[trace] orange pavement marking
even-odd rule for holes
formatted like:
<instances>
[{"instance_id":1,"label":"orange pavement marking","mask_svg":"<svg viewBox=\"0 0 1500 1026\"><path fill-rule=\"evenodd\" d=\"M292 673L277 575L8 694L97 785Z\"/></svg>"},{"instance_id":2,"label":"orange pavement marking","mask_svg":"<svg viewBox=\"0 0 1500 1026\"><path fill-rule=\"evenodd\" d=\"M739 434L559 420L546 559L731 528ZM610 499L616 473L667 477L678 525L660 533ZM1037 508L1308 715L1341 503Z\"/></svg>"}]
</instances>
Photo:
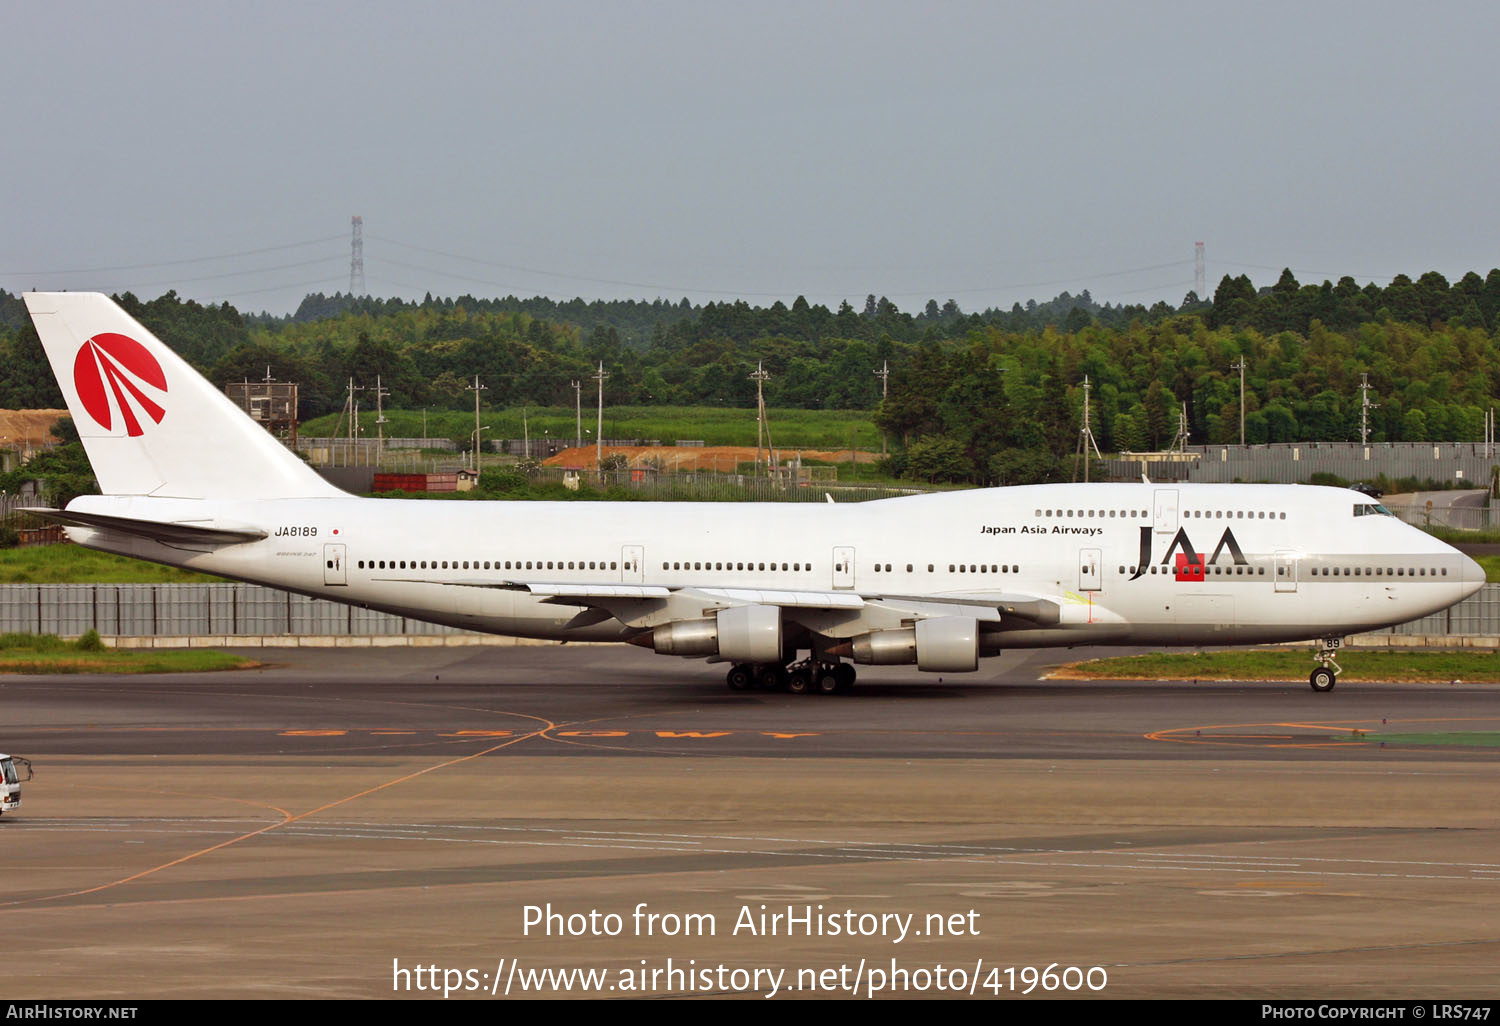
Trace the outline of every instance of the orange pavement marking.
<instances>
[{"instance_id":1,"label":"orange pavement marking","mask_svg":"<svg viewBox=\"0 0 1500 1026\"><path fill-rule=\"evenodd\" d=\"M549 721L542 721L547 725L527 734L515 737L480 751L446 761L405 775L296 815L288 815L282 820L125 877L89 888L0 903L0 908L24 905L96 893L146 877L325 811L438 770L450 767L488 754L508 746L540 735L557 725ZM539 716L526 718L540 720Z\"/></svg>"}]
</instances>

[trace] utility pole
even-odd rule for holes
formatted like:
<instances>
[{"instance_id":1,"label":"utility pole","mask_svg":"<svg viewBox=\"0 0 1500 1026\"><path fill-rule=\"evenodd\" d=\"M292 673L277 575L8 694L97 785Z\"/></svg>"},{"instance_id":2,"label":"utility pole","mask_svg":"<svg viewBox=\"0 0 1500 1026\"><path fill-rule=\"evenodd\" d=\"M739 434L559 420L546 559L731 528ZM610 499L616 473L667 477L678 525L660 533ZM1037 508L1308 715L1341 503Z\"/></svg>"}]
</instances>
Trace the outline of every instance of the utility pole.
<instances>
[{"instance_id":1,"label":"utility pole","mask_svg":"<svg viewBox=\"0 0 1500 1026\"><path fill-rule=\"evenodd\" d=\"M1369 431L1368 424L1368 410L1379 408L1379 404L1374 404L1369 401L1368 393L1371 387L1368 382L1368 373L1362 373L1362 381L1360 386L1361 396L1361 445L1367 444Z\"/></svg>"},{"instance_id":2,"label":"utility pole","mask_svg":"<svg viewBox=\"0 0 1500 1026\"><path fill-rule=\"evenodd\" d=\"M381 377L377 374L377 384L374 391L377 402L377 427L378 435L376 463L379 468L383 454L383 425L387 422L383 415L383 396L390 393L381 387Z\"/></svg>"},{"instance_id":3,"label":"utility pole","mask_svg":"<svg viewBox=\"0 0 1500 1026\"><path fill-rule=\"evenodd\" d=\"M602 462L602 426L603 386L604 382L609 375L604 372L602 360L598 363L598 371L594 376L598 383L598 406L596 426L596 465L602 483L604 477L604 470Z\"/></svg>"},{"instance_id":4,"label":"utility pole","mask_svg":"<svg viewBox=\"0 0 1500 1026\"><path fill-rule=\"evenodd\" d=\"M769 373L764 371L762 363L758 360L756 372L752 373L749 377L756 382L757 392L757 445L756 468L760 468L762 457L762 440L765 421L765 411L763 395L763 382L769 378Z\"/></svg>"},{"instance_id":5,"label":"utility pole","mask_svg":"<svg viewBox=\"0 0 1500 1026\"><path fill-rule=\"evenodd\" d=\"M889 374L888 365L888 361L884 361L880 370L871 372L882 380L882 403L884 403L888 395L888 380ZM887 442L885 433L882 429L881 436L881 441L882 445L881 454L883 460L887 457Z\"/></svg>"},{"instance_id":6,"label":"utility pole","mask_svg":"<svg viewBox=\"0 0 1500 1026\"><path fill-rule=\"evenodd\" d=\"M474 462L476 473L482 470L479 450L480 442L480 392L487 390L487 386L482 386L476 373L474 380L474 385L465 388L474 392L475 396Z\"/></svg>"},{"instance_id":7,"label":"utility pole","mask_svg":"<svg viewBox=\"0 0 1500 1026\"><path fill-rule=\"evenodd\" d=\"M1089 470L1090 454L1102 460L1090 423L1090 398L1091 382L1086 374L1083 384L1084 395L1082 424L1075 454L1073 477L1076 482L1079 460L1083 461L1084 479L1085 484L1089 481Z\"/></svg>"},{"instance_id":8,"label":"utility pole","mask_svg":"<svg viewBox=\"0 0 1500 1026\"><path fill-rule=\"evenodd\" d=\"M576 429L575 448L581 448L582 442L581 413L581 381L575 380L570 383L575 391L575 405Z\"/></svg>"},{"instance_id":9,"label":"utility pole","mask_svg":"<svg viewBox=\"0 0 1500 1026\"><path fill-rule=\"evenodd\" d=\"M1186 405L1185 401L1180 404L1179 423L1177 431L1172 444L1175 451L1185 452L1190 439Z\"/></svg>"},{"instance_id":10,"label":"utility pole","mask_svg":"<svg viewBox=\"0 0 1500 1026\"><path fill-rule=\"evenodd\" d=\"M355 397L357 391L364 390L364 386L354 386L352 375L348 378L345 410L349 416L347 460L352 460L356 458L356 441L358 433L358 426L357 421L358 409ZM345 465L353 465L347 461Z\"/></svg>"},{"instance_id":11,"label":"utility pole","mask_svg":"<svg viewBox=\"0 0 1500 1026\"><path fill-rule=\"evenodd\" d=\"M349 415L348 439L352 447L357 434L356 415L356 410L354 398L356 390L363 390L363 386L354 386L352 376L348 378L345 410Z\"/></svg>"},{"instance_id":12,"label":"utility pole","mask_svg":"<svg viewBox=\"0 0 1500 1026\"><path fill-rule=\"evenodd\" d=\"M1246 367L1246 361L1243 353L1237 362L1231 364L1231 369L1236 369L1239 373L1240 411L1240 445L1245 446L1245 389L1244 378Z\"/></svg>"}]
</instances>

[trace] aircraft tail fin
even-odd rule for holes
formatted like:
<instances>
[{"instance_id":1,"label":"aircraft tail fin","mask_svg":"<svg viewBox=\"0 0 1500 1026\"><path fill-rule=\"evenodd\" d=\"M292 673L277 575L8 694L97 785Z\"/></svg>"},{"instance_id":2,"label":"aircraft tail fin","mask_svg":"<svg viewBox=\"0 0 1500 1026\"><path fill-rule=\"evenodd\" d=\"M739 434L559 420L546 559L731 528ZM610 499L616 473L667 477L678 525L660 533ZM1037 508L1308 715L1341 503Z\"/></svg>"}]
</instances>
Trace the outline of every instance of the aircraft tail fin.
<instances>
[{"instance_id":1,"label":"aircraft tail fin","mask_svg":"<svg viewBox=\"0 0 1500 1026\"><path fill-rule=\"evenodd\" d=\"M107 296L99 293L24 293L24 299L104 494L214 499L342 496L343 492L326 481Z\"/></svg>"}]
</instances>

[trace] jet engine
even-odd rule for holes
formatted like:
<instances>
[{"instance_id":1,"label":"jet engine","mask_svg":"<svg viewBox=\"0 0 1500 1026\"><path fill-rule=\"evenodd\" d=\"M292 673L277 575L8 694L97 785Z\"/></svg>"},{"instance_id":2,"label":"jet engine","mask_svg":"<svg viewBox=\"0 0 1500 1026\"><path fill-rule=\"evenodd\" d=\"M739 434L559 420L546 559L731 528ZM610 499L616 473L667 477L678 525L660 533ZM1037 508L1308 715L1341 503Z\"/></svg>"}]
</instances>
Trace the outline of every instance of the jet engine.
<instances>
[{"instance_id":1,"label":"jet engine","mask_svg":"<svg viewBox=\"0 0 1500 1026\"><path fill-rule=\"evenodd\" d=\"M748 605L719 610L714 617L697 620L677 621L656 627L651 634L651 645L657 653L682 656L718 656L735 663L778 663L783 661L782 623L780 608L772 606Z\"/></svg>"},{"instance_id":2,"label":"jet engine","mask_svg":"<svg viewBox=\"0 0 1500 1026\"><path fill-rule=\"evenodd\" d=\"M969 617L938 617L918 621L910 628L876 631L852 638L850 648L853 662L876 665L891 665L916 663L920 670L935 672L971 672L978 669L979 633L977 620Z\"/></svg>"}]
</instances>

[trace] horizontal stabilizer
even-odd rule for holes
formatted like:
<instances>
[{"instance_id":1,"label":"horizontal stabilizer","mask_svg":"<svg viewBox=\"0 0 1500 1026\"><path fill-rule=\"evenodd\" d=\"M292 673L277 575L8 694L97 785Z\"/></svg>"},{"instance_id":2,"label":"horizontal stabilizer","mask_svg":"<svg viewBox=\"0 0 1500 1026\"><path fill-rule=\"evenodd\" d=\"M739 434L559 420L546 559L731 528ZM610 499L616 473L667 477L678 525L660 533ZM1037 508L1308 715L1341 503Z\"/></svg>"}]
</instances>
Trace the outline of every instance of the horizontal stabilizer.
<instances>
[{"instance_id":1,"label":"horizontal stabilizer","mask_svg":"<svg viewBox=\"0 0 1500 1026\"><path fill-rule=\"evenodd\" d=\"M63 525L113 531L145 538L168 544L211 545L231 545L262 540L268 536L266 531L250 527L205 526L193 523L175 523L54 509L33 507L20 510Z\"/></svg>"}]
</instances>

